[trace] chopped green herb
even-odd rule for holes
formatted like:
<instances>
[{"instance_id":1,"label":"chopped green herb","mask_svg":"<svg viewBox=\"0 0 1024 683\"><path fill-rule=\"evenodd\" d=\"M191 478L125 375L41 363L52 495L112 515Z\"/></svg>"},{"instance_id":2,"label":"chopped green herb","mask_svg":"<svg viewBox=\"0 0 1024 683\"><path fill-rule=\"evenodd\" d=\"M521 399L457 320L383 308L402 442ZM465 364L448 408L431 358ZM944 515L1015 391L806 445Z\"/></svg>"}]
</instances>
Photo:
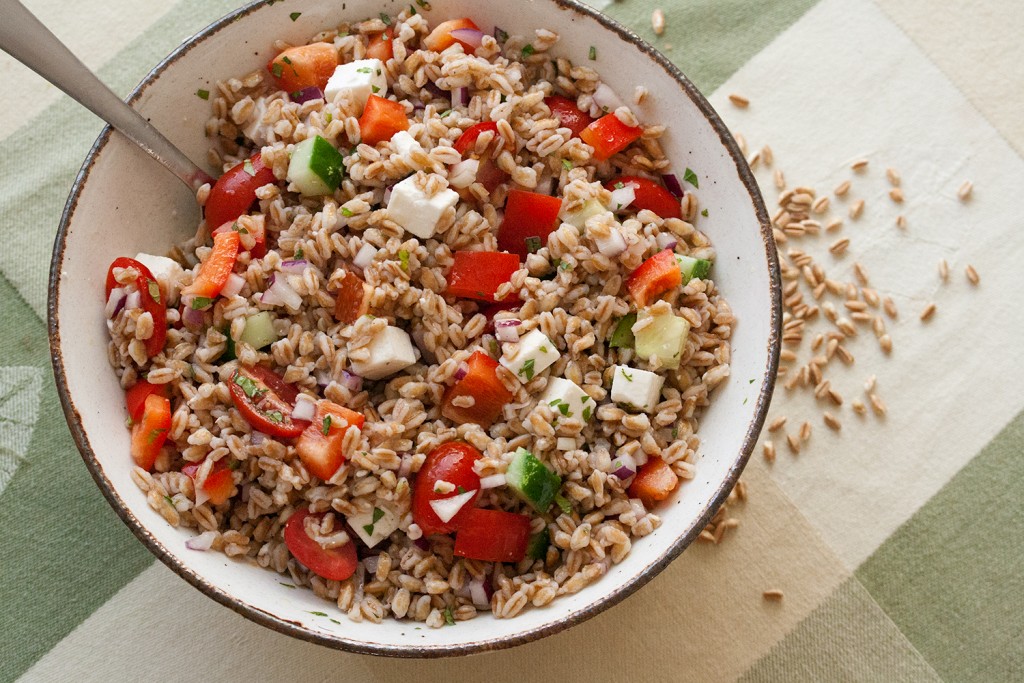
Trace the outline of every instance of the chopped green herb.
<instances>
[{"instance_id":1,"label":"chopped green herb","mask_svg":"<svg viewBox=\"0 0 1024 683\"><path fill-rule=\"evenodd\" d=\"M425 10L430 11L432 8L430 4L427 0L416 0L416 4L421 8Z\"/></svg>"},{"instance_id":2,"label":"chopped green herb","mask_svg":"<svg viewBox=\"0 0 1024 683\"><path fill-rule=\"evenodd\" d=\"M158 283L150 279L147 284L147 290L150 296L154 302L159 303L161 302L160 291Z\"/></svg>"},{"instance_id":3,"label":"chopped green herb","mask_svg":"<svg viewBox=\"0 0 1024 683\"><path fill-rule=\"evenodd\" d=\"M453 613L450 607L445 607L444 613L445 623L450 626L452 626L456 624Z\"/></svg>"},{"instance_id":4,"label":"chopped green herb","mask_svg":"<svg viewBox=\"0 0 1024 683\"><path fill-rule=\"evenodd\" d=\"M328 415L323 418L322 427L322 432L325 436L329 435L330 430L332 421L331 415Z\"/></svg>"},{"instance_id":5,"label":"chopped green herb","mask_svg":"<svg viewBox=\"0 0 1024 683\"><path fill-rule=\"evenodd\" d=\"M358 74L359 73L368 73L366 74L372 73L373 69L369 67L364 67L357 69Z\"/></svg>"},{"instance_id":6,"label":"chopped green herb","mask_svg":"<svg viewBox=\"0 0 1024 683\"><path fill-rule=\"evenodd\" d=\"M617 189L623 189L624 187L624 183L620 181L614 184L614 188Z\"/></svg>"},{"instance_id":7,"label":"chopped green herb","mask_svg":"<svg viewBox=\"0 0 1024 683\"><path fill-rule=\"evenodd\" d=\"M597 56L597 51L595 46L590 46L588 55L589 59L589 60L593 61L596 60Z\"/></svg>"},{"instance_id":8,"label":"chopped green herb","mask_svg":"<svg viewBox=\"0 0 1024 683\"><path fill-rule=\"evenodd\" d=\"M444 112L440 114L440 118L444 118L448 116L452 113L453 109L449 109Z\"/></svg>"},{"instance_id":9,"label":"chopped green herb","mask_svg":"<svg viewBox=\"0 0 1024 683\"><path fill-rule=\"evenodd\" d=\"M244 171L251 176L255 177L256 172L252 163L251 159L246 159L243 165Z\"/></svg>"},{"instance_id":10,"label":"chopped green herb","mask_svg":"<svg viewBox=\"0 0 1024 683\"><path fill-rule=\"evenodd\" d=\"M371 87L372 91L374 94L379 93L381 87L374 85L372 86Z\"/></svg>"},{"instance_id":11,"label":"chopped green herb","mask_svg":"<svg viewBox=\"0 0 1024 683\"><path fill-rule=\"evenodd\" d=\"M392 23L391 17L387 13L381 12L379 15L381 20L386 26L390 26Z\"/></svg>"},{"instance_id":12,"label":"chopped green herb","mask_svg":"<svg viewBox=\"0 0 1024 683\"><path fill-rule=\"evenodd\" d=\"M283 72L283 68L281 64L277 62L274 62L271 68L272 74L276 77L280 78Z\"/></svg>"},{"instance_id":13,"label":"chopped green herb","mask_svg":"<svg viewBox=\"0 0 1024 683\"><path fill-rule=\"evenodd\" d=\"M300 247L295 250L294 254L296 259L302 259L304 256L304 250Z\"/></svg>"},{"instance_id":14,"label":"chopped green herb","mask_svg":"<svg viewBox=\"0 0 1024 683\"><path fill-rule=\"evenodd\" d=\"M558 270L563 271L571 270L575 267L572 263L565 261L559 260L557 263Z\"/></svg>"},{"instance_id":15,"label":"chopped green herb","mask_svg":"<svg viewBox=\"0 0 1024 683\"><path fill-rule=\"evenodd\" d=\"M749 397L746 398L745 397L742 404L745 405L747 404L748 400Z\"/></svg>"},{"instance_id":16,"label":"chopped green herb","mask_svg":"<svg viewBox=\"0 0 1024 683\"><path fill-rule=\"evenodd\" d=\"M346 207L342 207L342 215L346 217L350 217L355 214L352 211Z\"/></svg>"},{"instance_id":17,"label":"chopped green herb","mask_svg":"<svg viewBox=\"0 0 1024 683\"><path fill-rule=\"evenodd\" d=\"M562 159L562 165L565 170L570 170L575 167L574 166L573 162L570 160L566 159Z\"/></svg>"},{"instance_id":18,"label":"chopped green herb","mask_svg":"<svg viewBox=\"0 0 1024 683\"><path fill-rule=\"evenodd\" d=\"M201 297L197 296L192 300L191 307L194 310L201 310L207 308L211 303L213 299L206 297Z\"/></svg>"},{"instance_id":19,"label":"chopped green herb","mask_svg":"<svg viewBox=\"0 0 1024 683\"><path fill-rule=\"evenodd\" d=\"M592 409L589 405L582 410L582 416L585 421L589 421L591 417L592 413Z\"/></svg>"},{"instance_id":20,"label":"chopped green herb","mask_svg":"<svg viewBox=\"0 0 1024 683\"><path fill-rule=\"evenodd\" d=\"M548 349L546 345L543 345L539 347L541 352L547 353L548 351Z\"/></svg>"},{"instance_id":21,"label":"chopped green herb","mask_svg":"<svg viewBox=\"0 0 1024 683\"><path fill-rule=\"evenodd\" d=\"M283 423L283 414L279 411L270 411L265 413L265 416L271 421L277 424Z\"/></svg>"},{"instance_id":22,"label":"chopped green herb","mask_svg":"<svg viewBox=\"0 0 1024 683\"><path fill-rule=\"evenodd\" d=\"M400 250L398 254L401 268L404 272L408 272L410 267L410 253L406 250Z\"/></svg>"},{"instance_id":23,"label":"chopped green herb","mask_svg":"<svg viewBox=\"0 0 1024 683\"><path fill-rule=\"evenodd\" d=\"M278 3L278 2L282 2L284 0L269 0L267 4L269 5L267 6L271 6Z\"/></svg>"},{"instance_id":24,"label":"chopped green herb","mask_svg":"<svg viewBox=\"0 0 1024 683\"><path fill-rule=\"evenodd\" d=\"M569 404L565 402L561 402L557 407L560 413L565 417L572 417L572 413L569 410Z\"/></svg>"},{"instance_id":25,"label":"chopped green herb","mask_svg":"<svg viewBox=\"0 0 1024 683\"><path fill-rule=\"evenodd\" d=\"M709 213L707 208L706 208L701 211L701 215L704 217L708 217Z\"/></svg>"},{"instance_id":26,"label":"chopped green herb","mask_svg":"<svg viewBox=\"0 0 1024 683\"><path fill-rule=\"evenodd\" d=\"M684 173L684 181L689 183L695 187L699 189L699 181L697 176L694 171L687 167Z\"/></svg>"},{"instance_id":27,"label":"chopped green herb","mask_svg":"<svg viewBox=\"0 0 1024 683\"><path fill-rule=\"evenodd\" d=\"M459 494L463 494L467 492L466 491L465 487L460 485L460 486L457 487L457 491Z\"/></svg>"},{"instance_id":28,"label":"chopped green herb","mask_svg":"<svg viewBox=\"0 0 1024 683\"><path fill-rule=\"evenodd\" d=\"M233 382L240 387L248 398L253 398L262 393L256 382L250 378L242 375L236 371Z\"/></svg>"},{"instance_id":29,"label":"chopped green herb","mask_svg":"<svg viewBox=\"0 0 1024 683\"><path fill-rule=\"evenodd\" d=\"M375 507L372 514L372 523L377 523L385 514L383 510L377 507Z\"/></svg>"},{"instance_id":30,"label":"chopped green herb","mask_svg":"<svg viewBox=\"0 0 1024 683\"><path fill-rule=\"evenodd\" d=\"M315 616L324 617L329 616L325 613L320 611L310 611L309 613Z\"/></svg>"},{"instance_id":31,"label":"chopped green herb","mask_svg":"<svg viewBox=\"0 0 1024 683\"><path fill-rule=\"evenodd\" d=\"M327 112L324 118L324 122L329 124L333 119L332 113L331 112Z\"/></svg>"},{"instance_id":32,"label":"chopped green herb","mask_svg":"<svg viewBox=\"0 0 1024 683\"><path fill-rule=\"evenodd\" d=\"M208 90L203 89L199 89L196 94L200 99L207 100L209 99L210 93Z\"/></svg>"},{"instance_id":33,"label":"chopped green herb","mask_svg":"<svg viewBox=\"0 0 1024 683\"><path fill-rule=\"evenodd\" d=\"M293 65L291 60L288 56L284 56L283 58L282 56L282 62L289 65Z\"/></svg>"},{"instance_id":34,"label":"chopped green herb","mask_svg":"<svg viewBox=\"0 0 1024 683\"><path fill-rule=\"evenodd\" d=\"M289 15L290 19L294 22L295 21L301 16L301 12L294 12Z\"/></svg>"},{"instance_id":35,"label":"chopped green herb","mask_svg":"<svg viewBox=\"0 0 1024 683\"><path fill-rule=\"evenodd\" d=\"M535 49L531 44L527 44L521 49L521 53L523 57L528 57L535 53Z\"/></svg>"},{"instance_id":36,"label":"chopped green herb","mask_svg":"<svg viewBox=\"0 0 1024 683\"><path fill-rule=\"evenodd\" d=\"M750 379L748 382L748 384L752 384L757 380L755 379Z\"/></svg>"},{"instance_id":37,"label":"chopped green herb","mask_svg":"<svg viewBox=\"0 0 1024 683\"><path fill-rule=\"evenodd\" d=\"M489 349L491 356L497 358L500 354L500 348L497 339L493 338L489 340Z\"/></svg>"},{"instance_id":38,"label":"chopped green herb","mask_svg":"<svg viewBox=\"0 0 1024 683\"><path fill-rule=\"evenodd\" d=\"M374 531L374 524L366 524L368 525L363 525L363 529L366 533L368 535L372 535Z\"/></svg>"},{"instance_id":39,"label":"chopped green herb","mask_svg":"<svg viewBox=\"0 0 1024 683\"><path fill-rule=\"evenodd\" d=\"M241 234L248 234L249 231L245 228L241 227L236 221L232 225L232 230Z\"/></svg>"},{"instance_id":40,"label":"chopped green herb","mask_svg":"<svg viewBox=\"0 0 1024 683\"><path fill-rule=\"evenodd\" d=\"M674 427L671 432L671 436L674 440L678 438L679 431L678 427Z\"/></svg>"},{"instance_id":41,"label":"chopped green herb","mask_svg":"<svg viewBox=\"0 0 1024 683\"><path fill-rule=\"evenodd\" d=\"M518 375L525 375L528 381L533 379L535 370L535 359L529 359L524 363L523 367L519 370Z\"/></svg>"},{"instance_id":42,"label":"chopped green herb","mask_svg":"<svg viewBox=\"0 0 1024 683\"><path fill-rule=\"evenodd\" d=\"M540 250L542 246L540 238L536 236L526 237L525 240L526 248L529 253L536 253Z\"/></svg>"},{"instance_id":43,"label":"chopped green herb","mask_svg":"<svg viewBox=\"0 0 1024 683\"><path fill-rule=\"evenodd\" d=\"M409 5L410 15L415 15L418 13L413 5Z\"/></svg>"},{"instance_id":44,"label":"chopped green herb","mask_svg":"<svg viewBox=\"0 0 1024 683\"><path fill-rule=\"evenodd\" d=\"M379 69L377 69L375 73L376 73L377 76L381 76L382 74L381 70Z\"/></svg>"},{"instance_id":45,"label":"chopped green herb","mask_svg":"<svg viewBox=\"0 0 1024 683\"><path fill-rule=\"evenodd\" d=\"M506 42L509 36L507 32L499 28L495 28L495 38L497 42L502 43Z\"/></svg>"},{"instance_id":46,"label":"chopped green herb","mask_svg":"<svg viewBox=\"0 0 1024 683\"><path fill-rule=\"evenodd\" d=\"M233 459L229 462L228 466L230 470L236 470L240 469L241 465L241 462L237 460Z\"/></svg>"},{"instance_id":47,"label":"chopped green herb","mask_svg":"<svg viewBox=\"0 0 1024 683\"><path fill-rule=\"evenodd\" d=\"M620 371L622 375L627 381L632 382L633 380L633 376L626 372L624 368L623 367Z\"/></svg>"},{"instance_id":48,"label":"chopped green herb","mask_svg":"<svg viewBox=\"0 0 1024 683\"><path fill-rule=\"evenodd\" d=\"M167 500L167 503L173 507L174 507L174 502L172 498L170 496L164 495L163 497L166 502Z\"/></svg>"},{"instance_id":49,"label":"chopped green herb","mask_svg":"<svg viewBox=\"0 0 1024 683\"><path fill-rule=\"evenodd\" d=\"M295 589L297 587L294 585L289 583L279 582L279 584L287 588L291 589Z\"/></svg>"},{"instance_id":50,"label":"chopped green herb","mask_svg":"<svg viewBox=\"0 0 1024 683\"><path fill-rule=\"evenodd\" d=\"M565 515L571 515L572 511L571 502L560 493L555 496L554 501Z\"/></svg>"},{"instance_id":51,"label":"chopped green herb","mask_svg":"<svg viewBox=\"0 0 1024 683\"><path fill-rule=\"evenodd\" d=\"M155 429L151 430L148 436L147 441L148 444L152 444L158 439L160 435L168 431L165 427L162 429Z\"/></svg>"}]
</instances>

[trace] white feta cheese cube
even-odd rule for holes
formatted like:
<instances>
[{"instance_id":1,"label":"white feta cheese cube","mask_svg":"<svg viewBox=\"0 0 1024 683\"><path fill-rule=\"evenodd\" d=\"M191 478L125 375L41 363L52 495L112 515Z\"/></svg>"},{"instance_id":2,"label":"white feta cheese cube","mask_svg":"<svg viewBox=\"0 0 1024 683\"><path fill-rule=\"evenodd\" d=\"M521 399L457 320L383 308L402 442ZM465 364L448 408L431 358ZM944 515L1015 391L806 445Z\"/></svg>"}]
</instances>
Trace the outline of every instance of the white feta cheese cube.
<instances>
[{"instance_id":1,"label":"white feta cheese cube","mask_svg":"<svg viewBox=\"0 0 1024 683\"><path fill-rule=\"evenodd\" d=\"M578 385L567 379L555 377L548 380L548 384L544 392L539 399L539 403L549 405L555 413L556 417L575 418L581 418L585 422L590 420L594 411L596 404Z\"/></svg>"},{"instance_id":2,"label":"white feta cheese cube","mask_svg":"<svg viewBox=\"0 0 1024 683\"><path fill-rule=\"evenodd\" d=\"M359 376L372 380L380 379L395 373L415 363L416 359L410 336L402 329L392 326L387 326L372 338L367 347L369 354L369 359L365 361L352 360L352 371Z\"/></svg>"},{"instance_id":3,"label":"white feta cheese cube","mask_svg":"<svg viewBox=\"0 0 1024 683\"><path fill-rule=\"evenodd\" d=\"M160 286L162 290L173 302L180 277L183 273L183 267L171 258L143 253L138 253L134 259L148 268Z\"/></svg>"},{"instance_id":4,"label":"white feta cheese cube","mask_svg":"<svg viewBox=\"0 0 1024 683\"><path fill-rule=\"evenodd\" d=\"M538 329L534 329L519 340L515 353L510 356L503 355L499 362L520 379L524 383L530 381L535 376L553 364L560 356L556 346Z\"/></svg>"},{"instance_id":5,"label":"white feta cheese cube","mask_svg":"<svg viewBox=\"0 0 1024 683\"><path fill-rule=\"evenodd\" d=\"M266 114L266 101L264 97L259 97L255 100L253 109L248 119L242 128L242 133L259 147L265 146L268 142L267 132L272 128L272 124L263 124L263 118Z\"/></svg>"},{"instance_id":6,"label":"white feta cheese cube","mask_svg":"<svg viewBox=\"0 0 1024 683\"><path fill-rule=\"evenodd\" d=\"M617 404L637 410L650 413L660 401L661 390L664 383L664 378L656 373L615 364L611 392L611 398Z\"/></svg>"},{"instance_id":7,"label":"white feta cheese cube","mask_svg":"<svg viewBox=\"0 0 1024 683\"><path fill-rule=\"evenodd\" d=\"M406 159L408 159L414 150L418 150L422 151L423 149L419 142L407 131L399 131L392 136L390 143L397 154Z\"/></svg>"},{"instance_id":8,"label":"white feta cheese cube","mask_svg":"<svg viewBox=\"0 0 1024 683\"><path fill-rule=\"evenodd\" d=\"M396 512L389 507L379 506L365 513L357 513L346 518L349 526L370 549L387 538L399 527L400 517Z\"/></svg>"},{"instance_id":9,"label":"white feta cheese cube","mask_svg":"<svg viewBox=\"0 0 1024 683\"><path fill-rule=\"evenodd\" d=\"M387 82L382 61L378 59L366 59L351 62L337 66L333 74L328 81L324 91L327 102L334 102L338 95L345 93L357 104L360 114L365 106L369 95L374 94L385 97L387 89Z\"/></svg>"},{"instance_id":10,"label":"white feta cheese cube","mask_svg":"<svg viewBox=\"0 0 1024 683\"><path fill-rule=\"evenodd\" d=\"M435 234L439 222L445 211L457 204L459 196L454 190L445 189L429 198L415 182L415 176L411 176L393 186L387 208L388 217L401 226L408 232L422 239L430 238Z\"/></svg>"}]
</instances>

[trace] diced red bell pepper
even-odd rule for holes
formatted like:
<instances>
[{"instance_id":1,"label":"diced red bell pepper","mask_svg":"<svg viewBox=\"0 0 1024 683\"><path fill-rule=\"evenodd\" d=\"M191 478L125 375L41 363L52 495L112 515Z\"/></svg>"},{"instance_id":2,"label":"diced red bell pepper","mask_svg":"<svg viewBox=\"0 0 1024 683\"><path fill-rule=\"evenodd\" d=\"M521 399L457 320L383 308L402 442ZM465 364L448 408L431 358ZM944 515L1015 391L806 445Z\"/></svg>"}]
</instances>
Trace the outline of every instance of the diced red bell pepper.
<instances>
[{"instance_id":1,"label":"diced red bell pepper","mask_svg":"<svg viewBox=\"0 0 1024 683\"><path fill-rule=\"evenodd\" d=\"M266 255L267 251L266 246L266 233L264 220L255 220L250 222L250 227L245 230L251 229L251 233L254 243L251 249L247 249L253 258L261 258ZM214 236L228 231L239 232L239 227L237 221L233 220L223 224L213 231L212 235ZM240 237L239 251L245 251L245 240Z\"/></svg>"},{"instance_id":2,"label":"diced red bell pepper","mask_svg":"<svg viewBox=\"0 0 1024 683\"><path fill-rule=\"evenodd\" d=\"M594 119L586 113L579 109L575 101L561 96L548 96L544 101L551 111L553 116L559 120L560 126L571 130L574 137L578 137L583 130L593 123Z\"/></svg>"},{"instance_id":3,"label":"diced red bell pepper","mask_svg":"<svg viewBox=\"0 0 1024 683\"><path fill-rule=\"evenodd\" d=\"M384 32L373 34L370 37L365 56L368 59L378 59L385 62L393 58L394 54L393 48L394 26L389 26Z\"/></svg>"},{"instance_id":4,"label":"diced red bell pepper","mask_svg":"<svg viewBox=\"0 0 1024 683\"><path fill-rule=\"evenodd\" d=\"M483 456L476 448L465 442L447 442L431 450L414 480L412 507L413 519L425 535L448 533L457 530L472 509L479 495L480 479L472 464ZM429 502L457 496L469 491L478 492L447 522L442 522ZM435 492L435 486L440 480L454 485L454 490L444 493Z\"/></svg>"},{"instance_id":5,"label":"diced red bell pepper","mask_svg":"<svg viewBox=\"0 0 1024 683\"><path fill-rule=\"evenodd\" d=\"M238 164L223 174L212 187L204 207L204 215L208 228L212 229L233 221L248 211L256 200L256 192L259 188L277 182L272 170L263 164L261 154L256 152L250 159Z\"/></svg>"},{"instance_id":6,"label":"diced red bell pepper","mask_svg":"<svg viewBox=\"0 0 1024 683\"><path fill-rule=\"evenodd\" d=\"M337 320L344 324L352 324L360 317L368 313L370 300L373 291L371 287L351 271L346 271L345 275L338 284L338 289L335 300L334 315Z\"/></svg>"},{"instance_id":7,"label":"diced red bell pepper","mask_svg":"<svg viewBox=\"0 0 1024 683\"><path fill-rule=\"evenodd\" d=\"M475 351L467 361L468 370L463 377L447 388L442 401L441 415L459 424L476 423L485 429L489 428L502 413L503 407L512 400L513 395L499 379L496 372L499 363L481 351ZM468 407L456 406L453 399L467 395L474 399L474 404Z\"/></svg>"},{"instance_id":8,"label":"diced red bell pepper","mask_svg":"<svg viewBox=\"0 0 1024 683\"><path fill-rule=\"evenodd\" d=\"M669 465L657 456L652 456L638 471L628 490L629 497L639 498L648 508L652 508L657 502L664 500L674 491L679 482L679 478Z\"/></svg>"},{"instance_id":9,"label":"diced red bell pepper","mask_svg":"<svg viewBox=\"0 0 1024 683\"><path fill-rule=\"evenodd\" d=\"M182 290L182 295L192 295L196 297L214 298L218 295L225 285L234 268L240 244L240 237L238 233L232 230L215 235L213 248L206 259L199 267L199 272L192 283Z\"/></svg>"},{"instance_id":10,"label":"diced red bell pepper","mask_svg":"<svg viewBox=\"0 0 1024 683\"><path fill-rule=\"evenodd\" d=\"M221 459L215 464L202 485L202 489L213 504L218 505L222 504L230 498L235 489L232 472ZM198 463L191 463L182 467L182 472L194 480L202 462Z\"/></svg>"},{"instance_id":11,"label":"diced red bell pepper","mask_svg":"<svg viewBox=\"0 0 1024 683\"><path fill-rule=\"evenodd\" d=\"M145 380L140 379L131 387L126 392L126 405L129 416L133 423L138 422L142 417L143 412L146 400L150 394L156 394L168 398L170 397L170 388L169 384L152 384Z\"/></svg>"},{"instance_id":12,"label":"diced red bell pepper","mask_svg":"<svg viewBox=\"0 0 1024 683\"><path fill-rule=\"evenodd\" d=\"M479 30L478 26L469 18L461 18L445 21L438 25L423 41L423 45L427 50L441 52L457 42L462 45L466 54L472 54L476 51L474 46L451 35L452 31L458 29L468 29Z\"/></svg>"},{"instance_id":13,"label":"diced red bell pepper","mask_svg":"<svg viewBox=\"0 0 1024 683\"><path fill-rule=\"evenodd\" d=\"M106 278L105 295L109 300L110 292L118 285L113 272L117 268L133 268L139 274L134 283L140 295L140 302L142 309L150 314L153 320L153 333L145 343L147 356L151 358L159 354L163 349L166 338L167 326L166 304L164 298L165 293L161 291L159 284L150 271L145 265L134 259L126 257L119 257L111 263Z\"/></svg>"},{"instance_id":14,"label":"diced red bell pepper","mask_svg":"<svg viewBox=\"0 0 1024 683\"><path fill-rule=\"evenodd\" d=\"M136 464L147 471L151 470L166 440L172 417L171 412L170 399L156 394L150 394L145 401L143 413L140 419L133 425L131 437L131 454Z\"/></svg>"},{"instance_id":15,"label":"diced red bell pepper","mask_svg":"<svg viewBox=\"0 0 1024 683\"><path fill-rule=\"evenodd\" d=\"M325 481L331 478L345 460L343 449L343 440L348 429L353 426L361 428L366 420L364 415L326 400L320 400L317 405L314 419L300 435L295 447L300 458L310 472Z\"/></svg>"},{"instance_id":16,"label":"diced red bell pepper","mask_svg":"<svg viewBox=\"0 0 1024 683\"><path fill-rule=\"evenodd\" d=\"M645 307L656 298L673 287L679 286L682 282L682 275L672 249L665 249L648 259L629 275L626 285L638 308Z\"/></svg>"},{"instance_id":17,"label":"diced red bell pepper","mask_svg":"<svg viewBox=\"0 0 1024 683\"><path fill-rule=\"evenodd\" d=\"M580 138L594 149L594 159L598 161L606 160L642 136L643 130L640 126L632 127L623 123L612 113L599 118L584 129L580 134Z\"/></svg>"},{"instance_id":18,"label":"diced red bell pepper","mask_svg":"<svg viewBox=\"0 0 1024 683\"><path fill-rule=\"evenodd\" d=\"M558 217L561 207L561 199L542 194L513 189L509 190L504 216L498 235L498 244L501 249L518 255L523 259L530 253L546 245L548 237L558 226Z\"/></svg>"},{"instance_id":19,"label":"diced red bell pepper","mask_svg":"<svg viewBox=\"0 0 1024 683\"><path fill-rule=\"evenodd\" d=\"M631 205L637 212L644 209L650 210L663 219L672 218L682 218L680 199L676 198L661 185L649 179L636 176L620 176L606 183L606 189L613 190L626 185L632 185L634 190L635 198Z\"/></svg>"},{"instance_id":20,"label":"diced red bell pepper","mask_svg":"<svg viewBox=\"0 0 1024 683\"><path fill-rule=\"evenodd\" d=\"M492 131L496 137L498 134L498 127L496 122L490 121L475 124L462 133L456 141L453 148L458 152L463 155L469 150L474 149L477 140L481 134L487 131Z\"/></svg>"},{"instance_id":21,"label":"diced red bell pepper","mask_svg":"<svg viewBox=\"0 0 1024 683\"><path fill-rule=\"evenodd\" d=\"M297 46L286 49L269 62L267 67L280 89L290 93L313 87L317 87L323 90L339 62L337 49L329 43L320 42L311 44Z\"/></svg>"},{"instance_id":22,"label":"diced red bell pepper","mask_svg":"<svg viewBox=\"0 0 1024 683\"><path fill-rule=\"evenodd\" d=\"M358 565L358 557L354 541L350 541L337 548L325 548L307 534L305 528L305 518L312 516L318 519L323 517L324 513L311 515L307 507L295 511L285 524L284 535L285 544L292 555L313 573L330 580L342 581L353 575Z\"/></svg>"},{"instance_id":23,"label":"diced red bell pepper","mask_svg":"<svg viewBox=\"0 0 1024 683\"><path fill-rule=\"evenodd\" d=\"M491 562L518 562L525 558L531 527L531 522L528 516L492 509L472 508L456 534L454 552L456 556Z\"/></svg>"},{"instance_id":24,"label":"diced red bell pepper","mask_svg":"<svg viewBox=\"0 0 1024 683\"><path fill-rule=\"evenodd\" d=\"M453 254L454 262L449 272L447 293L457 297L495 303L495 294L501 285L510 281L511 277L520 267L519 257L514 254L502 252L458 251ZM518 297L511 295L505 299L518 302Z\"/></svg>"},{"instance_id":25,"label":"diced red bell pepper","mask_svg":"<svg viewBox=\"0 0 1024 683\"><path fill-rule=\"evenodd\" d=\"M390 140L395 133L409 129L409 124L403 104L375 95L370 94L363 112L359 119L361 142L372 146L380 142Z\"/></svg>"}]
</instances>

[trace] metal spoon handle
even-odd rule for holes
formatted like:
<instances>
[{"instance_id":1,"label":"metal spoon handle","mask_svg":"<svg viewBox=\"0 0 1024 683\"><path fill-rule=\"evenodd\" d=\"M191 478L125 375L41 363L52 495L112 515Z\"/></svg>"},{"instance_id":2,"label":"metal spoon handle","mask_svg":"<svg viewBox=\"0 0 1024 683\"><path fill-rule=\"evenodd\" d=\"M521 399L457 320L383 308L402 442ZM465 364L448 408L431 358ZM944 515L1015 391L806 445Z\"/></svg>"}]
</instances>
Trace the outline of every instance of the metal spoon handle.
<instances>
[{"instance_id":1,"label":"metal spoon handle","mask_svg":"<svg viewBox=\"0 0 1024 683\"><path fill-rule=\"evenodd\" d=\"M212 179L169 141L141 115L120 99L18 0L0 0L0 47L108 123L159 162L194 190Z\"/></svg>"}]
</instances>

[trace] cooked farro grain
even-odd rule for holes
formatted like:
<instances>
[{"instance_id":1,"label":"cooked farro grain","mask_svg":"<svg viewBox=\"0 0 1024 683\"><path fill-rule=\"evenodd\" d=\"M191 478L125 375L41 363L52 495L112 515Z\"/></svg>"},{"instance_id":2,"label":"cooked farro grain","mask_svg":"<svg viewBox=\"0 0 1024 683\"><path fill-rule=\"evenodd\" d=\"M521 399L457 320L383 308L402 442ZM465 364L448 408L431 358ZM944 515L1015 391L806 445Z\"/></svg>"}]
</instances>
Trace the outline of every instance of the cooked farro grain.
<instances>
[{"instance_id":1,"label":"cooked farro grain","mask_svg":"<svg viewBox=\"0 0 1024 683\"><path fill-rule=\"evenodd\" d=\"M699 206L691 191L679 202L683 220L625 208L579 220L582 207L611 205L605 185L621 175L661 176L670 170L658 140L666 127L640 122L626 106L607 114L644 130L637 141L599 163L592 148L567 132L544 98L562 94L592 116L602 116L597 72L549 54L559 37L546 30L501 41L485 35L473 56L456 46L439 53L424 46L431 29L423 15L404 10L391 18L393 58L361 67L376 84L373 94L344 90L331 98L283 86L284 67L218 83L207 128L212 163L254 185L252 213L198 226L195 236L174 250L177 264L160 262L159 286L134 267L116 268L118 297L166 297L168 329L139 306L109 302L110 360L125 389L144 378L169 390L165 446L153 457L152 472L136 467L131 476L167 523L213 534L211 548L275 571L336 605L353 620L379 622L388 615L437 627L471 618L484 609L503 619L578 591L601 576L662 522L628 486L638 463L665 463L681 480L696 477L699 420L716 386L728 377L733 314L711 278L693 279L659 296L647 313L684 319L691 327L679 350L679 367L609 342L619 323L634 307L623 286L627 275L671 240L677 253L713 261L714 248L692 222ZM471 493L474 507L528 517L530 534L548 531L550 544L533 556L492 563L457 555L448 527L413 504L414 495L441 501ZM458 289L458 259L510 249L497 238L512 184L560 199L563 223L545 239L510 245L522 253L499 279ZM508 469L523 448L561 480L558 505L537 514L509 489ZM386 24L376 19L331 28L313 37L344 64L361 59ZM317 135L343 159L338 188L310 182L310 172L293 166L297 146ZM325 578L294 556L284 528L304 534L315 549L308 563L341 548L357 548L356 566L348 578ZM665 381L655 405L638 406L612 393L616 365L656 374ZM360 123L365 101L376 94L404 111L406 134L389 133L373 144ZM428 478L429 455L441 446L473 453L463 479ZM212 283L204 266L229 242L236 262L228 281ZM443 205L429 221L400 207L411 196ZM457 389L469 372L486 381L497 401ZM739 523L722 509L708 535L714 543ZM217 214L218 186L196 192L208 218ZM515 307L497 312L488 305L517 299ZM547 390L564 399L539 401Z\"/></svg>"}]
</instances>

